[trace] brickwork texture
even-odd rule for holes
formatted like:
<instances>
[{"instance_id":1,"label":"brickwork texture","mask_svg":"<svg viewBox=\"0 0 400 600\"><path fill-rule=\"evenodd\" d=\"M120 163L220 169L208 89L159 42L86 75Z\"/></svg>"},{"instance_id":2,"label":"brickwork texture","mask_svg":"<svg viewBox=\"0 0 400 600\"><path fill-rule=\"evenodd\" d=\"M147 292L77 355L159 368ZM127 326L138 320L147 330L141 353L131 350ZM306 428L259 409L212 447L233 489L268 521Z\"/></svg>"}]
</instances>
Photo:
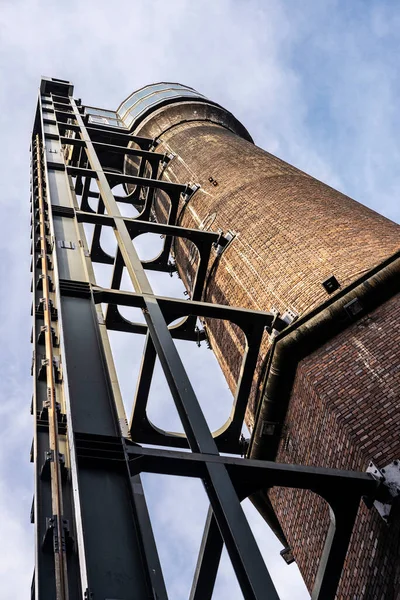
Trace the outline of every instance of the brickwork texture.
<instances>
[{"instance_id":1,"label":"brickwork texture","mask_svg":"<svg viewBox=\"0 0 400 600\"><path fill-rule=\"evenodd\" d=\"M159 139L158 151L176 155L162 174L166 180L181 183L197 183L201 186L181 213L181 223L187 227L234 231L236 236L210 274L205 300L268 311L274 308L282 312L289 309L302 316L329 298L321 283L333 273L343 288L400 249L400 226L257 147L239 135L232 120L224 119L217 110L192 102L167 106L154 113L143 122L135 133ZM283 462L364 470L370 459L381 467L400 456L399 430L396 417L399 411L400 369L399 329L400 297L395 297L302 360L298 366L277 458ZM343 600L395 599L399 585L399 527L395 520L389 527L372 511L361 505L337 598ZM322 500L310 493L279 488L270 491L271 500L307 585L311 590L328 524L328 510ZM245 339L237 328L226 322L208 322L207 327L214 351L232 391L238 377ZM196 257L188 242L176 242L175 254L180 274L188 289L192 288ZM168 211L168 199L159 194L157 201L157 218L164 220ZM254 423L255 393L249 400L246 420L250 430ZM260 364L268 348L267 339L263 346ZM135 171L128 159L127 171Z\"/></svg>"}]
</instances>

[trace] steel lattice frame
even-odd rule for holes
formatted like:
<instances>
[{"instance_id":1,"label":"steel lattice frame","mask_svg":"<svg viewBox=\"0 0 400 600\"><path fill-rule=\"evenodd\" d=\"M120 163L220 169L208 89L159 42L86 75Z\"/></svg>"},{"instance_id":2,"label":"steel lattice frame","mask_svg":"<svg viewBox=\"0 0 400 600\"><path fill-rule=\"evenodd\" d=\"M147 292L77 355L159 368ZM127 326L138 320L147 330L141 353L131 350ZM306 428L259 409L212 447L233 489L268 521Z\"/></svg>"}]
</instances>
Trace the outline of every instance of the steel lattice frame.
<instances>
[{"instance_id":1,"label":"steel lattice frame","mask_svg":"<svg viewBox=\"0 0 400 600\"><path fill-rule=\"evenodd\" d=\"M273 314L201 302L203 289L213 247L221 240L218 233L181 228L177 223L179 200L195 192L195 187L170 183L159 178L169 157L158 153L156 142L103 126L87 126L83 108L72 96L72 86L65 81L42 81L32 140L32 214L33 260L34 324L33 329L35 382L32 409L36 421L32 457L35 463L36 484L32 515L36 531L36 565L31 598L83 598L168 599L140 480L140 473L148 472L201 478L211 503L190 596L191 600L210 600L224 543L228 552L245 599L279 598L239 502L264 487L281 486L309 489L323 497L330 506L332 519L312 596L314 600L334 599L361 496L376 496L377 482L368 474L243 459L240 435L264 328L273 322ZM196 320L200 317L230 320L243 330L247 343L231 417L221 431L211 434L172 338L197 341ZM126 422L107 338L106 328L146 335L145 349L129 428ZM170 251L173 238L184 238L194 243L200 253L192 298L184 301L154 295L145 270L171 271ZM154 428L145 413L156 357L158 356L184 428L185 437ZM156 260L142 264L131 240L147 231L164 235L164 250ZM163 190L171 199L167 224L154 222L152 211L156 190ZM96 286L91 262L115 265L110 290ZM100 244L101 228L110 226L118 243L115 257L105 253ZM122 217L116 201L137 202L144 197L143 209L138 218ZM132 323L120 316L118 305L141 308L146 324ZM118 172L127 153L141 160L137 178ZM115 197L111 188L120 183L136 185L136 190L126 198ZM124 266L136 291L132 293L119 290ZM95 224L91 251L86 246L83 223ZM144 448L139 443L167 446L172 450ZM97 211L90 207L89 197L98 201ZM91 180L95 179L100 193L91 190ZM168 326L178 318L186 318L177 326ZM220 451L238 455L234 458L220 455ZM108 305L105 320L100 305ZM139 148L127 147L133 141Z\"/></svg>"}]
</instances>

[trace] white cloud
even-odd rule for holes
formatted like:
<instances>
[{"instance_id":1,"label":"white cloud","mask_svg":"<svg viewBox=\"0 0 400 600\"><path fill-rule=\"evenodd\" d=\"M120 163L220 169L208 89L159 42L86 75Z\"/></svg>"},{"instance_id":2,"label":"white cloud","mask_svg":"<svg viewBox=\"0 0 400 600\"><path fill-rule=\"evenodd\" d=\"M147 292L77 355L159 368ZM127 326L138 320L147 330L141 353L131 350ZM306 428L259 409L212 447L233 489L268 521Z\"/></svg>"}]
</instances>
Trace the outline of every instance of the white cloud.
<instances>
[{"instance_id":1,"label":"white cloud","mask_svg":"<svg viewBox=\"0 0 400 600\"><path fill-rule=\"evenodd\" d=\"M244 123L260 145L398 221L399 118L397 108L399 82L397 72L399 12L387 3L366 5L357 1L347 5L333 0L323 3L306 1L268 2L221 0L171 0L167 3L160 0L121 1L116 5L97 0L49 3L36 0L0 1L0 130L2 136L0 250L0 275L3 285L0 295L2 354L0 453L0 536L8 541L0 554L2 582L0 600L27 598L31 574L32 533L28 526L32 486L28 457L33 429L29 417L30 389L29 245L29 134L32 125L37 88L41 74L73 80L76 94L86 103L114 108L137 87L158 80L180 81L194 87L230 109ZM292 570L279 563L274 567L288 598L303 598ZM119 365L126 397L134 389L134 373L127 360ZM190 553L197 543L199 527L191 525L193 514L189 512L184 521ZM187 581L173 580L175 599L182 596ZM161 524L171 528L172 537L178 538L175 521L164 524L164 515L158 515ZM114 344L117 352L127 352L127 343L122 338ZM157 394L155 409L161 419L163 408ZM276 550L264 549L270 561L275 562ZM222 568L226 574L219 597L224 598L223 586L229 579L229 570ZM130 345L129 358L137 351ZM163 484L166 496L172 489ZM225 384L218 382L219 395ZM253 526L260 531L259 521Z\"/></svg>"}]
</instances>

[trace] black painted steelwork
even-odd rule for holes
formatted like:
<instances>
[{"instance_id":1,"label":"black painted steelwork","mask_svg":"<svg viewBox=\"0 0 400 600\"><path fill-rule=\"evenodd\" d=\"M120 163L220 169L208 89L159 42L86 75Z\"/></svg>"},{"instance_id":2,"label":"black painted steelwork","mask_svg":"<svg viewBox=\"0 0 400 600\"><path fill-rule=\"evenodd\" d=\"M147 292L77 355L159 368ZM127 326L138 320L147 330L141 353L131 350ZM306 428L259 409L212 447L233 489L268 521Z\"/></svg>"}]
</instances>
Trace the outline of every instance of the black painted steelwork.
<instances>
[{"instance_id":1,"label":"black painted steelwork","mask_svg":"<svg viewBox=\"0 0 400 600\"><path fill-rule=\"evenodd\" d=\"M36 422L33 455L37 480L33 511L36 530L36 567L32 587L32 598L77 598L168 599L140 480L140 473L147 472L200 478L211 501L190 599L210 600L224 543L227 549L245 599L279 598L239 502L264 487L281 486L309 489L323 497L330 506L332 518L312 598L326 600L334 598L361 496L376 497L378 483L370 475L322 468L315 468L239 458L243 451L241 431L264 328L279 325L274 314L202 302L202 294L215 249L224 247L221 234L179 227L178 211L181 198L189 199L197 187L174 184L159 178L170 157L157 152L155 140L134 136L105 125L87 126L84 107L74 100L70 83L43 79L34 128L32 151L32 237L40 254L37 268L33 264L35 286L34 363L42 366L34 385L33 412ZM242 330L247 343L231 416L221 429L211 434L174 343L174 339L198 340L205 335L196 327L199 317L229 320ZM106 328L146 335L145 348L129 428L124 417L107 337ZM154 295L145 271L174 272L170 251L174 237L189 240L198 250L197 270L190 299L185 301ZM147 418L146 408L155 362L158 356L185 431L182 435L156 428ZM151 232L163 235L164 247L157 259L141 262L132 242L138 235ZM171 203L166 224L153 220L156 190L165 191ZM92 262L114 265L110 290L95 284ZM103 227L113 230L118 246L114 257L100 247ZM121 305L141 308L146 324L129 322L118 312ZM124 155L139 159L138 177L122 174ZM117 202L128 202L142 210L137 218L122 217ZM137 186L125 198L113 195L112 187L122 183ZM86 245L82 222L95 225L91 250ZM127 269L135 292L120 291L123 269ZM169 447L173 450L144 448L139 443ZM108 305L105 320L100 306ZM43 340L46 332L46 352L43 357ZM221 451L238 457L220 456ZM51 497L59 503L52 509ZM133 141L139 149L127 147ZM99 191L91 189L94 180Z\"/></svg>"}]
</instances>

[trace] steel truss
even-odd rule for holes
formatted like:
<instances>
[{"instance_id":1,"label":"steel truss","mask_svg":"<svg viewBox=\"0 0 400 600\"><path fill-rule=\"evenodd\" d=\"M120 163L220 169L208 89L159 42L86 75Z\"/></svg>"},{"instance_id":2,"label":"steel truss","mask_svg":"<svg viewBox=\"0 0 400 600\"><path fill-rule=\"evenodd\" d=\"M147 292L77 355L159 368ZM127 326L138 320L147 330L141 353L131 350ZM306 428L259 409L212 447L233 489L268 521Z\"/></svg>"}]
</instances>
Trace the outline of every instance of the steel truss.
<instances>
[{"instance_id":1,"label":"steel truss","mask_svg":"<svg viewBox=\"0 0 400 600\"><path fill-rule=\"evenodd\" d=\"M38 253L37 267L33 260L35 302L33 340L35 344L33 370L37 375L34 388L35 439L32 453L36 468L36 490L32 515L36 528L36 567L31 598L123 598L167 600L167 595L139 477L144 472L201 478L208 496L210 506L189 600L211 600L221 552L225 543L245 599L279 598L239 502L265 487L280 486L308 489L322 496L330 506L331 522L312 595L313 600L334 599L361 496L376 497L378 482L368 474L242 459L241 430L264 329L277 320L273 314L202 302L203 290L215 247L225 243L221 234L178 226L178 210L197 188L160 179L170 157L157 152L157 142L102 126L87 125L83 107L69 94L67 82L42 84L32 143L32 225L33 247ZM204 335L196 326L199 317L229 320L242 330L247 343L230 419L216 433L210 431L174 343L174 339L198 340ZM128 429L125 423L106 332L106 328L146 335L142 364ZM197 270L190 299L186 301L154 295L145 270L172 272L175 268L170 259L173 238L189 240L198 250ZM181 435L156 428L148 419L146 409L156 357L160 362L186 434ZM164 247L157 259L141 262L132 242L138 235L151 232L164 237ZM95 285L92 262L114 265L110 290ZM158 189L168 196L170 205L167 223L154 222L154 209ZM115 257L105 252L100 243L103 227L111 228L118 243ZM130 322L118 312L121 305L141 308L146 324ZM142 208L138 218L122 217L117 202L127 202ZM138 159L138 177L122 173L126 154ZM127 197L114 196L112 188L120 183L137 186ZM127 269L135 293L120 290L123 268ZM82 223L95 225L91 250L86 245ZM138 444L159 445L172 450L145 448ZM100 304L108 306L104 320ZM91 181L96 180L98 192L92 190ZM231 458L220 452L238 455ZM137 148L127 146L134 141Z\"/></svg>"}]
</instances>

